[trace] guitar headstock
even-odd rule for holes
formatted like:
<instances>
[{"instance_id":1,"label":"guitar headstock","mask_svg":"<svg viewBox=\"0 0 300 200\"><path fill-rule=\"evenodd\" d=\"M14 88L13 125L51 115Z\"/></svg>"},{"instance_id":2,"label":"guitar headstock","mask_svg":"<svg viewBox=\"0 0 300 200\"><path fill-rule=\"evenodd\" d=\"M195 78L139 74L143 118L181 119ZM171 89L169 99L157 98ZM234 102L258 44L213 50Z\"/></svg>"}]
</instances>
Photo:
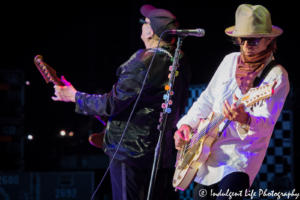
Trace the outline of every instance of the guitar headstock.
<instances>
[{"instance_id":1,"label":"guitar headstock","mask_svg":"<svg viewBox=\"0 0 300 200\"><path fill-rule=\"evenodd\" d=\"M34 59L34 63L44 78L46 82L47 83L51 82L55 84L60 86L64 86L64 85L58 77L57 78L56 71L52 68L49 65L43 61L43 57L40 55L36 55Z\"/></svg>"},{"instance_id":2,"label":"guitar headstock","mask_svg":"<svg viewBox=\"0 0 300 200\"><path fill-rule=\"evenodd\" d=\"M275 78L271 83L259 87L253 88L250 89L246 94L242 96L241 101L241 103L245 105L245 107L248 107L254 105L258 102L266 99L274 95L274 89L277 83Z\"/></svg>"}]
</instances>

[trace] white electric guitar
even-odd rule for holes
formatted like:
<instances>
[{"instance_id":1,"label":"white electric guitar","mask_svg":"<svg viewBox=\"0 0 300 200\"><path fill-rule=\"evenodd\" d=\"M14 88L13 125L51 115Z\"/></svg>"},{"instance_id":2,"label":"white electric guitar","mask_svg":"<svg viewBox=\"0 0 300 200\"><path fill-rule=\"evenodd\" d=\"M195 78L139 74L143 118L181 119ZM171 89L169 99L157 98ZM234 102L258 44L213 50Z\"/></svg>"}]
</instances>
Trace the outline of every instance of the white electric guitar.
<instances>
[{"instance_id":1,"label":"white electric guitar","mask_svg":"<svg viewBox=\"0 0 300 200\"><path fill-rule=\"evenodd\" d=\"M173 179L173 187L180 190L184 190L188 187L195 177L200 166L206 162L208 158L210 153L210 149L218 135L219 130L218 127L226 118L221 114L217 114L213 112L205 119L200 120L199 125L195 132L191 133L189 142L184 146L183 150L178 151L177 156L176 167ZM244 95L240 99L236 101L236 107L245 106L245 107L254 106L262 106L263 102L268 98L274 94L274 89L277 83L275 79L272 83L261 86L260 87L252 88Z\"/></svg>"}]
</instances>

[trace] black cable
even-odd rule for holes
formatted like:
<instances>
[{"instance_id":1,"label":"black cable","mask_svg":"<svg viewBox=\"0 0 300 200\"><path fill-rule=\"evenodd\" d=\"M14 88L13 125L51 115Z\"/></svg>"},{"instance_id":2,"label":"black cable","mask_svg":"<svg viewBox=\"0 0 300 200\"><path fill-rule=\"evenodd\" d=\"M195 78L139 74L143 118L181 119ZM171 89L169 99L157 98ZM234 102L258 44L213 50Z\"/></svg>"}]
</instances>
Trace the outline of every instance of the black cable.
<instances>
[{"instance_id":1,"label":"black cable","mask_svg":"<svg viewBox=\"0 0 300 200\"><path fill-rule=\"evenodd\" d=\"M93 199L95 195L102 183L107 173L110 168L113 161L115 157L121 143L123 139L123 137L127 129L129 123L131 119L133 113L138 102L144 87L146 81L150 70L154 59L157 51L158 50L161 39L161 38L165 32L169 31L167 30L161 34L161 35L159 39L158 46L157 44L156 50L154 54L148 69L143 82L140 92L138 96L131 112L128 120L123 133L120 139L120 141L116 150L111 160L107 170L106 171L103 177L95 191L92 196L91 200Z\"/></svg>"}]
</instances>

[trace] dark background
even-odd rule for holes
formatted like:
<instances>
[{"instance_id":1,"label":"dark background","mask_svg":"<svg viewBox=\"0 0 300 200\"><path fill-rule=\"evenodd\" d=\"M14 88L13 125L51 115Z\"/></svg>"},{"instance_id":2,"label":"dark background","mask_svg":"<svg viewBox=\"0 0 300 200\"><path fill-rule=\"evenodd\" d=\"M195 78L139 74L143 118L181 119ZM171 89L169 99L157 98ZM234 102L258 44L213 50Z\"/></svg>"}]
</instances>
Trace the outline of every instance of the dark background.
<instances>
[{"instance_id":1,"label":"dark background","mask_svg":"<svg viewBox=\"0 0 300 200\"><path fill-rule=\"evenodd\" d=\"M287 106L294 111L294 151L295 169L299 168L300 166L296 161L300 159L299 145L295 144L299 138L296 125L298 120L300 84L298 79L299 37L299 12L296 5L288 1L186 1L170 0L160 1L156 0L150 1L98 1L94 3L64 3L40 2L39 4L17 3L0 7L0 65L1 69L20 69L25 72L25 109L24 135L30 134L34 135L34 140L25 142L25 156L24 171L49 171L62 170L58 160L64 155L70 155L103 154L101 150L89 145L87 138L90 133L100 131L102 127L93 117L79 115L74 112L75 107L73 103L56 102L52 101L53 85L46 83L33 63L33 58L38 54L43 55L44 61L54 68L59 76L63 75L77 90L89 93L101 93L108 92L117 80L115 74L117 68L131 56L135 51L144 47L143 43L140 38L141 26L138 21L142 16L139 11L140 7L144 4L150 4L158 8L163 8L171 11L179 20L181 29L203 28L206 32L205 37L199 38L190 36L184 40L182 49L189 59L192 73L192 84L208 83L225 55L240 49L232 44L224 31L228 27L233 26L235 22L235 11L240 4L247 3L254 5L259 4L263 5L270 11L273 24L283 29L283 35L278 38L278 49L274 57L287 70L292 89L291 98ZM20 169L20 163L14 158L3 156L0 170L15 170ZM60 130L73 131L74 137L63 138L59 136ZM296 191L300 188L299 182L295 179ZM300 177L299 173L296 169L294 177ZM30 85L26 85L26 81L30 81Z\"/></svg>"}]
</instances>

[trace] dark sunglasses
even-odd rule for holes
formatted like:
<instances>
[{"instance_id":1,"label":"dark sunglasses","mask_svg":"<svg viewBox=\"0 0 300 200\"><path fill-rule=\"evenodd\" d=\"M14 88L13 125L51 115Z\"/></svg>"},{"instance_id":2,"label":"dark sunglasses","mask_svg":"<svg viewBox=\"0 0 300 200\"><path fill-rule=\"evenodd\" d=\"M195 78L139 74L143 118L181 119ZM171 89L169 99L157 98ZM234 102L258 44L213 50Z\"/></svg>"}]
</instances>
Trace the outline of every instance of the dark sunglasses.
<instances>
[{"instance_id":1,"label":"dark sunglasses","mask_svg":"<svg viewBox=\"0 0 300 200\"><path fill-rule=\"evenodd\" d=\"M234 43L237 45L244 45L245 41L247 41L250 46L258 46L260 41L263 37L259 38L236 38L234 39Z\"/></svg>"},{"instance_id":2,"label":"dark sunglasses","mask_svg":"<svg viewBox=\"0 0 300 200\"><path fill-rule=\"evenodd\" d=\"M142 19L139 19L139 23L144 24L151 24Z\"/></svg>"}]
</instances>

